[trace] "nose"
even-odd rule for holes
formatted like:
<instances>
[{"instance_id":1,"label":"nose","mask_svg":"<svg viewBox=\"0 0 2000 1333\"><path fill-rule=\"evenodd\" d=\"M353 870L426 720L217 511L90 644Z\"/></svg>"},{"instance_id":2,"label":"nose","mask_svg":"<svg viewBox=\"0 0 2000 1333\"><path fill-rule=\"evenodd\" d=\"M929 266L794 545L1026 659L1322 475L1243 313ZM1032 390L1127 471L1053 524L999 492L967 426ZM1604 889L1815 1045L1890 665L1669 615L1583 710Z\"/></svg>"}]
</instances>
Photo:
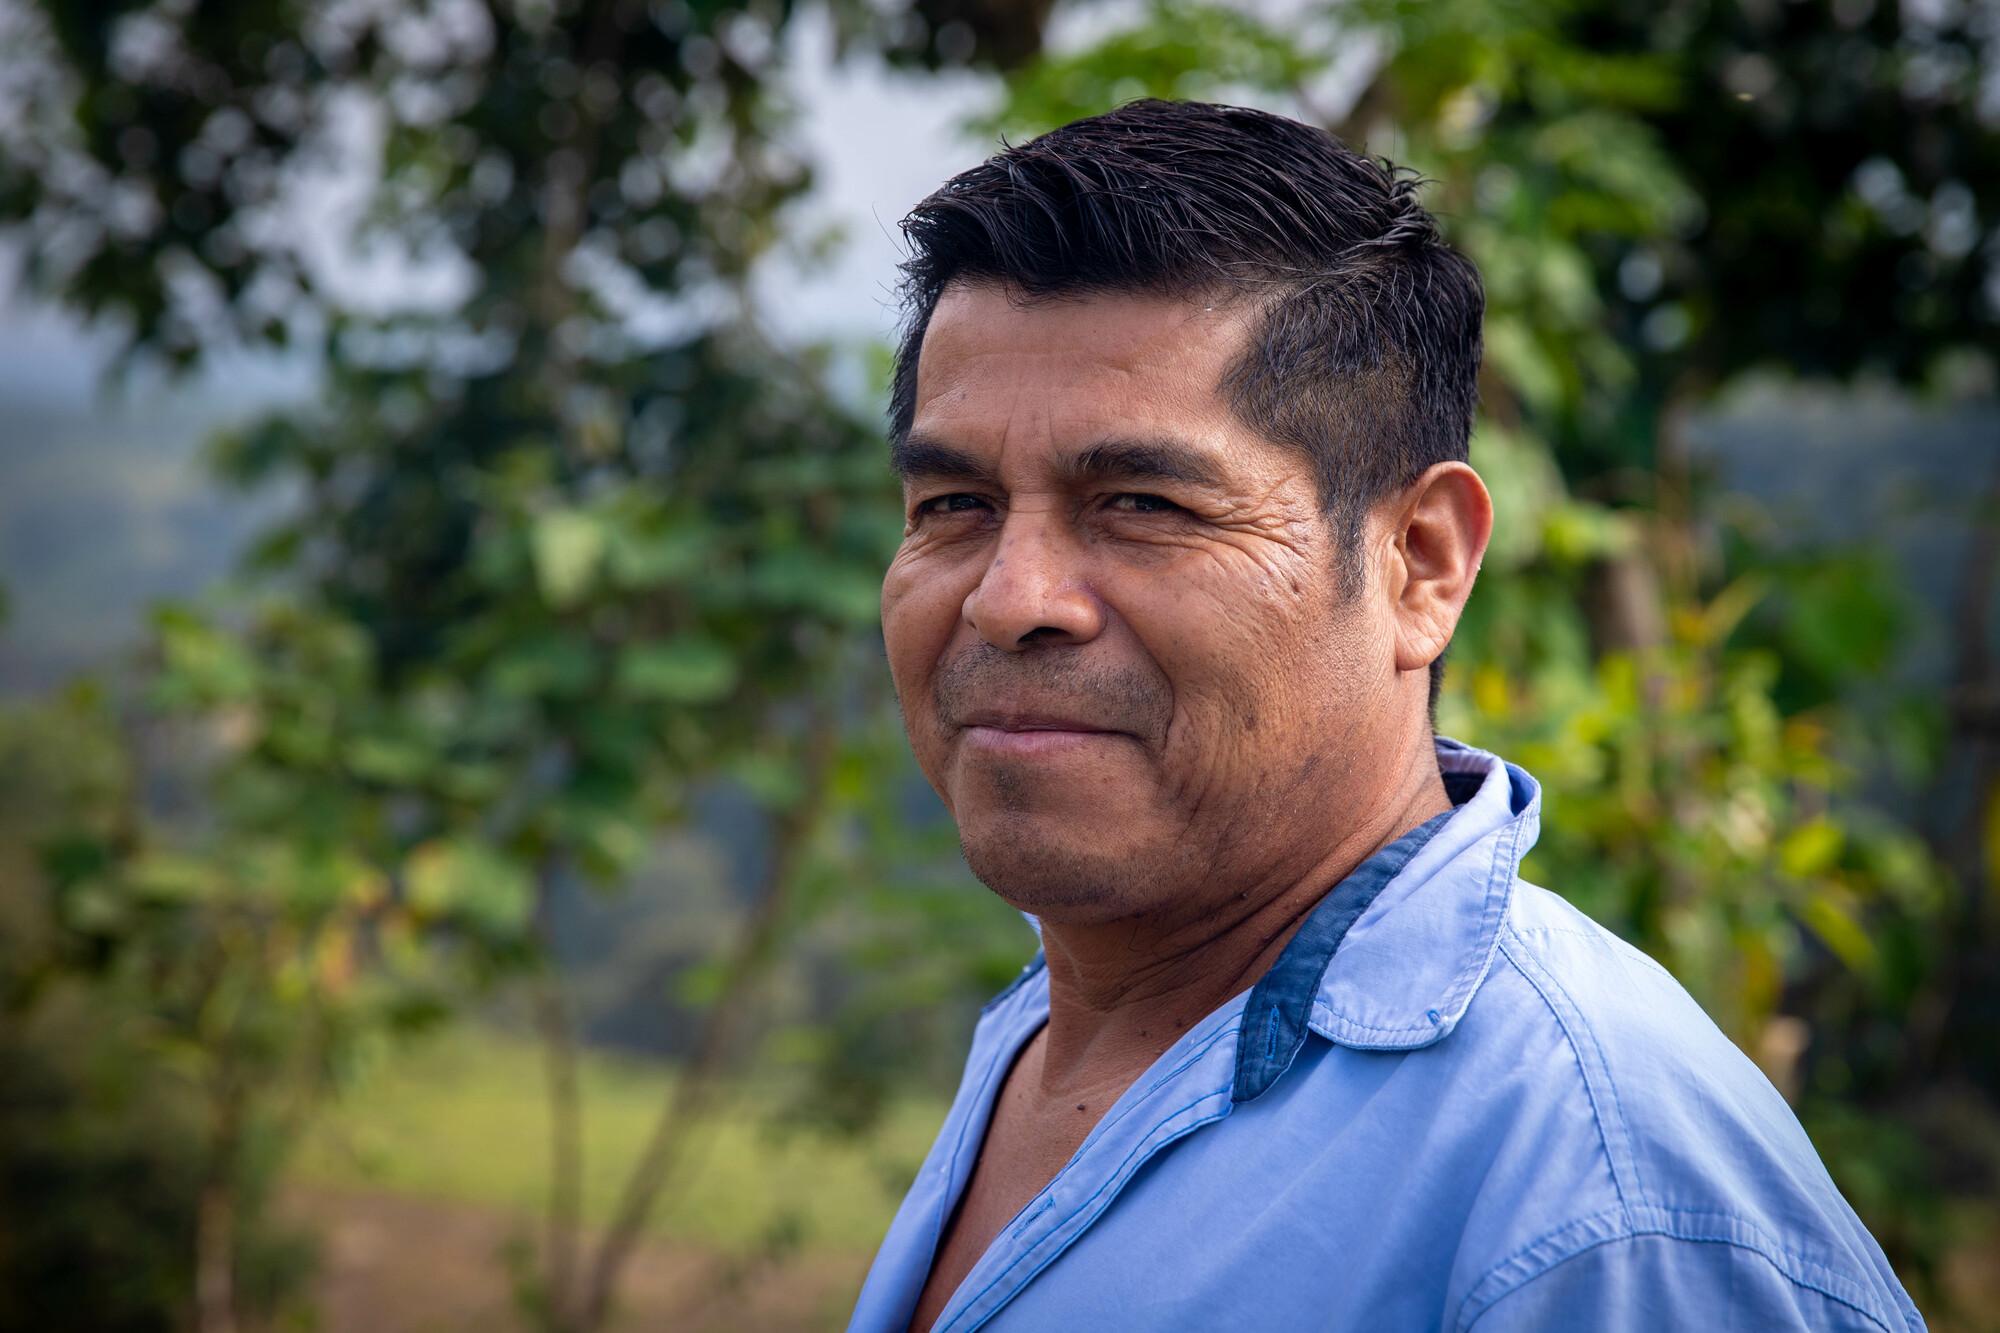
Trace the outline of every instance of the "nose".
<instances>
[{"instance_id":1,"label":"nose","mask_svg":"<svg viewBox=\"0 0 2000 1333\"><path fill-rule=\"evenodd\" d=\"M963 604L965 618L987 643L1006 651L1023 651L1037 643L1083 643L1095 637L1104 628L1105 610L1083 576L1080 553L1074 538L1051 512L1017 508L1009 513L991 560L981 580Z\"/></svg>"}]
</instances>

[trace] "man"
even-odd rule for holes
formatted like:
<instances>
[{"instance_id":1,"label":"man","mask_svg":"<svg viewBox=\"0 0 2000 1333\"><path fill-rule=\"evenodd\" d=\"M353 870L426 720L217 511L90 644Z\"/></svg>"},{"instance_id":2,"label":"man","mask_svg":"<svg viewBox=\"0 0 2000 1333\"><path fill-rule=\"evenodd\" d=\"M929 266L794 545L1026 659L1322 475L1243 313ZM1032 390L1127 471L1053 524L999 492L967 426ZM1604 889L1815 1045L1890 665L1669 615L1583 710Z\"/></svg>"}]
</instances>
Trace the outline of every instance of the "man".
<instances>
[{"instance_id":1,"label":"man","mask_svg":"<svg viewBox=\"0 0 2000 1333\"><path fill-rule=\"evenodd\" d=\"M1663 970L1515 872L1537 829L1539 789L1525 772L1430 732L1435 674L1488 542L1492 507L1467 458L1483 303L1475 272L1441 242L1410 181L1309 127L1240 108L1149 102L1067 126L955 178L907 219L909 321L892 400L893 460L904 479L907 531L882 593L887 652L917 759L957 820L969 865L994 892L1038 921L1045 952L983 1014L958 1098L871 1271L850 1327L858 1333L987 1329L1910 1330L1923 1323L1779 1096Z\"/></svg>"}]
</instances>

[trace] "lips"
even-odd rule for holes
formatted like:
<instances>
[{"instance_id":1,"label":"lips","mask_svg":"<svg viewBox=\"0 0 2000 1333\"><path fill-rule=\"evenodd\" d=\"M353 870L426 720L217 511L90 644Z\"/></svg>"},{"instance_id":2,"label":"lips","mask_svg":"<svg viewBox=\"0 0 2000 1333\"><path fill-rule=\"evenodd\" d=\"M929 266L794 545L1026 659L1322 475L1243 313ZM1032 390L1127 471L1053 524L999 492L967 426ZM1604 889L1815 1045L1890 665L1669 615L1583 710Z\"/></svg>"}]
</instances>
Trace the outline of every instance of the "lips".
<instances>
[{"instance_id":1,"label":"lips","mask_svg":"<svg viewBox=\"0 0 2000 1333\"><path fill-rule=\"evenodd\" d=\"M1050 714L991 711L982 710L960 719L958 724L965 729L981 729L1016 734L1043 732L1064 732L1090 734L1114 734L1116 729L1079 719Z\"/></svg>"},{"instance_id":2,"label":"lips","mask_svg":"<svg viewBox=\"0 0 2000 1333\"><path fill-rule=\"evenodd\" d=\"M1094 747L1114 738L1126 739L1126 733L1105 729L1077 719L1009 714L984 714L963 721L959 734L967 745L974 749L1011 757L1048 756Z\"/></svg>"}]
</instances>

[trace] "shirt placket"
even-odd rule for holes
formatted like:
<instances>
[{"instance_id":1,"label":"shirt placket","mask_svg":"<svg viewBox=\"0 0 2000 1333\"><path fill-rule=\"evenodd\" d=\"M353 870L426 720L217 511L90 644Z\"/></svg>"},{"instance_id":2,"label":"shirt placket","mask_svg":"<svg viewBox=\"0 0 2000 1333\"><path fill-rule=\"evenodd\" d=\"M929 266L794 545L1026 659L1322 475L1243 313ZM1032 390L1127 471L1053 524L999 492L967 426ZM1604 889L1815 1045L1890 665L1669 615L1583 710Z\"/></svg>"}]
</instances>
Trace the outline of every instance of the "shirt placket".
<instances>
[{"instance_id":1,"label":"shirt placket","mask_svg":"<svg viewBox=\"0 0 2000 1333\"><path fill-rule=\"evenodd\" d=\"M1207 1017L1162 1063L1161 1069L1127 1092L1098 1125L1070 1161L1000 1234L959 1288L935 1326L935 1333L969 1333L987 1323L1024 1287L1090 1228L1144 1163L1178 1139L1231 1113L1236 1033L1243 1007L1240 999Z\"/></svg>"}]
</instances>

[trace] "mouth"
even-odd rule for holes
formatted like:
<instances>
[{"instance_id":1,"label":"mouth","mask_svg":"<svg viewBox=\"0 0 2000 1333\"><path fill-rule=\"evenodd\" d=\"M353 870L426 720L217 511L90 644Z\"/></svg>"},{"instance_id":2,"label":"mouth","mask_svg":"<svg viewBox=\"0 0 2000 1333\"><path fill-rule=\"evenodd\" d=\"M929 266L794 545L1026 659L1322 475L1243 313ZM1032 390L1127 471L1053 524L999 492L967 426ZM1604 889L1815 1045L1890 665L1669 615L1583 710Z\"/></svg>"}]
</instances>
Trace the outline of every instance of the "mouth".
<instances>
[{"instance_id":1,"label":"mouth","mask_svg":"<svg viewBox=\"0 0 2000 1333\"><path fill-rule=\"evenodd\" d=\"M959 725L962 737L969 745L982 750L1013 755L1050 754L1124 736L1123 732L1099 726L1084 720L1052 715L1005 713L978 713L964 719Z\"/></svg>"}]
</instances>

